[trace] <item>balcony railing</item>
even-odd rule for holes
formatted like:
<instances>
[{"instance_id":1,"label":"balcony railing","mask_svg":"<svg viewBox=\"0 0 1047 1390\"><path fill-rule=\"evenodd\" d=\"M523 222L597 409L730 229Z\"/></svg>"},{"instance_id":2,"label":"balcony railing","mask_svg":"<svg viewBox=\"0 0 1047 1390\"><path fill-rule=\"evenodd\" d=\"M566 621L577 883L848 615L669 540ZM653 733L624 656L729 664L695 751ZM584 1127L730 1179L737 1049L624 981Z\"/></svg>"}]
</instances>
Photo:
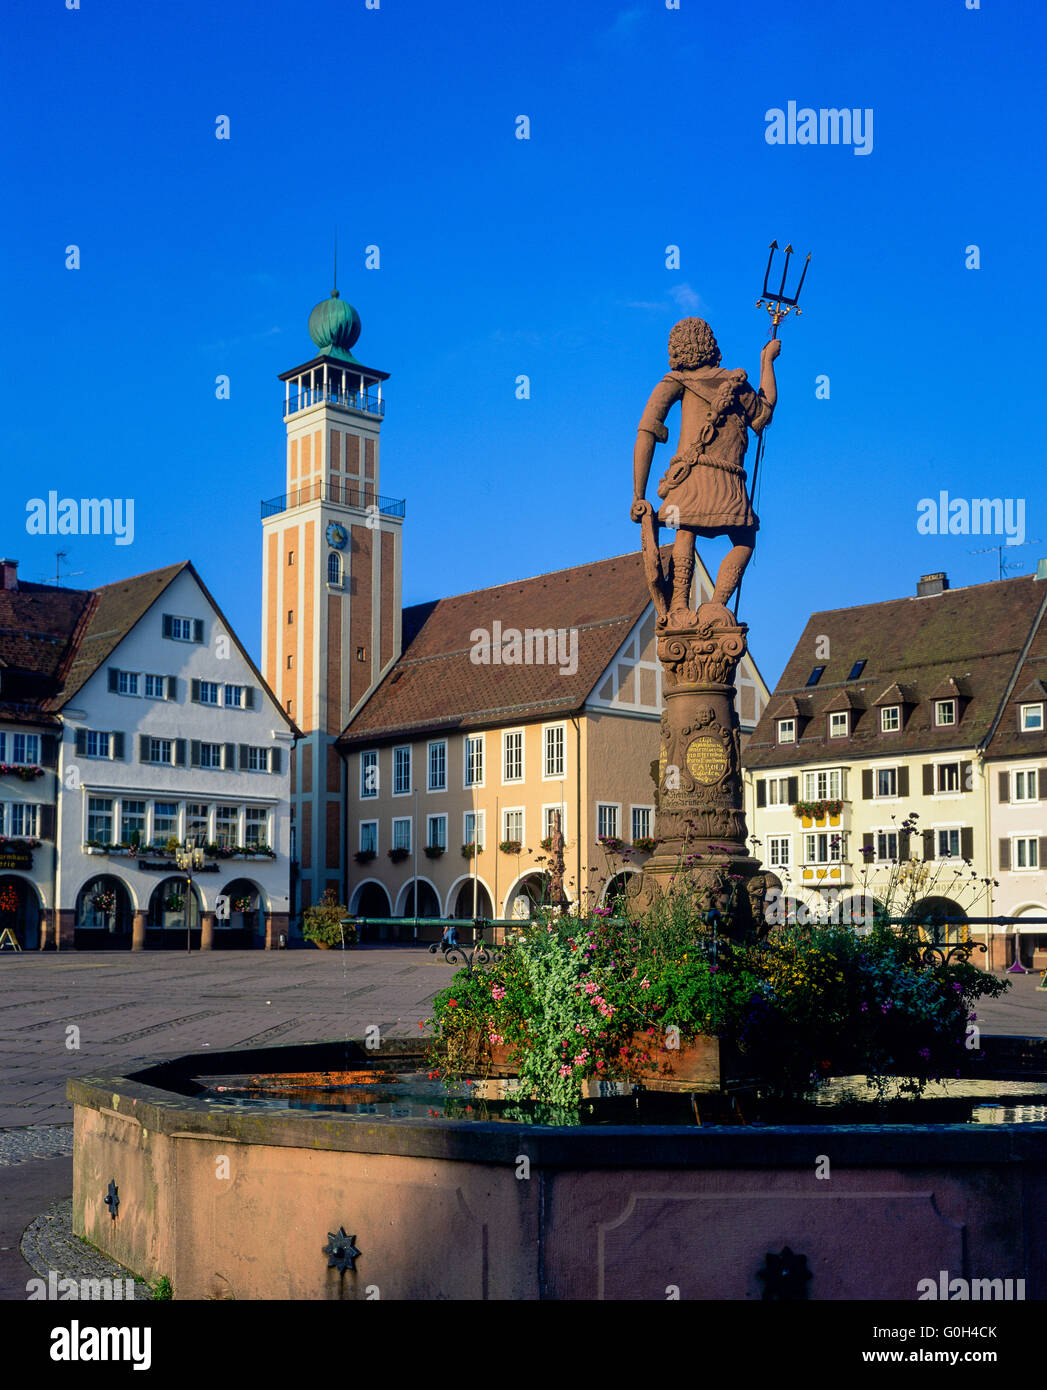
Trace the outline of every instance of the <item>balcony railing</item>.
<instances>
[{"instance_id":1,"label":"balcony railing","mask_svg":"<svg viewBox=\"0 0 1047 1390\"><path fill-rule=\"evenodd\" d=\"M261 502L261 518L265 519L312 501L328 501L366 511L376 507L381 515L400 518L405 517L405 500L376 495L372 488L353 486L346 484L313 482L292 492Z\"/></svg>"},{"instance_id":2,"label":"balcony railing","mask_svg":"<svg viewBox=\"0 0 1047 1390\"><path fill-rule=\"evenodd\" d=\"M285 418L303 409L325 403L372 416L383 417L385 404L377 395L362 391L339 391L329 385L326 389L322 387L310 388L302 388L290 394L282 405Z\"/></svg>"}]
</instances>

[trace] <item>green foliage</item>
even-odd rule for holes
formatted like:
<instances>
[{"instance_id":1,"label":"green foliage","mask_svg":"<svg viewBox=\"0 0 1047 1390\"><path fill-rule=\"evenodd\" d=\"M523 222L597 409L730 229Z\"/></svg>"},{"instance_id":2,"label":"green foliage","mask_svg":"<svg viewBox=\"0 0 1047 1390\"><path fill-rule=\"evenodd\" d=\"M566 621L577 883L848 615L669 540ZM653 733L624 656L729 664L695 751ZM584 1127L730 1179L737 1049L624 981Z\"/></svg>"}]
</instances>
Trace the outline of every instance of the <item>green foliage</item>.
<instances>
[{"instance_id":1,"label":"green foliage","mask_svg":"<svg viewBox=\"0 0 1047 1390\"><path fill-rule=\"evenodd\" d=\"M832 1074L866 1075L885 1093L895 1086L919 1090L927 1081L960 1074L965 1064L971 1005L982 995L998 996L1008 985L964 961L947 964L922 957L916 927L897 931L881 924L863 933L838 926L783 929L764 941L727 939L685 895L665 899L641 919L554 917L528 924L508 940L501 959L485 970L460 971L434 1001L432 1021L438 1043L429 1060L452 1085L487 1070L493 1048L505 1047L521 1081L521 1094L555 1106L576 1106L583 1079L634 1079L665 1045L667 1029L678 1029L682 1041L714 1035L737 1046L770 1090L795 1095L812 1091Z\"/></svg>"},{"instance_id":2,"label":"green foliage","mask_svg":"<svg viewBox=\"0 0 1047 1390\"><path fill-rule=\"evenodd\" d=\"M348 909L338 901L334 889L328 889L325 893L323 899L307 908L303 915L303 935L306 940L330 946L342 946L343 940L347 946L356 944L357 934L355 924L349 923L342 927L342 919L349 917Z\"/></svg>"},{"instance_id":3,"label":"green foliage","mask_svg":"<svg viewBox=\"0 0 1047 1390\"><path fill-rule=\"evenodd\" d=\"M165 1276L159 1276L150 1287L151 1289L151 1299L154 1301L165 1301L173 1299L173 1289L170 1280Z\"/></svg>"}]
</instances>

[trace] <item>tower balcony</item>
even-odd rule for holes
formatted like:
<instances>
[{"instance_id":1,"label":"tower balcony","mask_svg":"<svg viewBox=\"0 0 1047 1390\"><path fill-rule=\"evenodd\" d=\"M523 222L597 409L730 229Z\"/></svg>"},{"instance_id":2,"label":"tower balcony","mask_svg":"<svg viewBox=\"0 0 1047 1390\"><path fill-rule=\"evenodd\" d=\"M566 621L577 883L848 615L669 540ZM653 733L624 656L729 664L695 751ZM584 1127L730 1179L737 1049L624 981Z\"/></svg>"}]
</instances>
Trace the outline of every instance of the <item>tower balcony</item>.
<instances>
[{"instance_id":1,"label":"tower balcony","mask_svg":"<svg viewBox=\"0 0 1047 1390\"><path fill-rule=\"evenodd\" d=\"M405 515L405 500L376 495L373 488L318 482L312 482L290 493L261 502L261 519L265 519L311 502L325 501L365 511L376 506L381 515L402 519Z\"/></svg>"},{"instance_id":2,"label":"tower balcony","mask_svg":"<svg viewBox=\"0 0 1047 1390\"><path fill-rule=\"evenodd\" d=\"M384 416L385 403L380 395L363 390L339 389L330 383L326 386L303 386L293 392L288 392L284 404L284 420L305 409L324 404L333 405L348 412L379 418Z\"/></svg>"}]
</instances>

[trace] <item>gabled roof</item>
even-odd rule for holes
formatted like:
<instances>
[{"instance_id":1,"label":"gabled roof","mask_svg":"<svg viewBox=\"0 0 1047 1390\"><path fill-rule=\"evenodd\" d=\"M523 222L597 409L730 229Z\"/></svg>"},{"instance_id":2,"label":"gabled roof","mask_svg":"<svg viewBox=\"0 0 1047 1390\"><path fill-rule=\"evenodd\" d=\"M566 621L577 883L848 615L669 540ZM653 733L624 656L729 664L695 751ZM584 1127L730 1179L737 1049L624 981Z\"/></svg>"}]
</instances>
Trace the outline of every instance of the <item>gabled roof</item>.
<instances>
[{"instance_id":1,"label":"gabled roof","mask_svg":"<svg viewBox=\"0 0 1047 1390\"><path fill-rule=\"evenodd\" d=\"M0 590L0 720L53 727L59 723L45 708L60 687L63 676L74 653L76 641L93 603L92 593L23 581L15 589Z\"/></svg>"},{"instance_id":2,"label":"gabled roof","mask_svg":"<svg viewBox=\"0 0 1047 1390\"><path fill-rule=\"evenodd\" d=\"M1020 731L1020 705L1028 703L1047 702L1047 618L1041 617L1041 621L1029 641L1020 665L1014 674L1012 686L987 746L986 758L1026 756L1041 757L1047 754L1047 730ZM1040 588L1047 591L1047 584L1040 583Z\"/></svg>"},{"instance_id":3,"label":"gabled roof","mask_svg":"<svg viewBox=\"0 0 1047 1390\"><path fill-rule=\"evenodd\" d=\"M300 737L300 731L275 696L191 562L185 561L100 587L92 593L93 602L86 616L86 622L77 637L74 654L60 693L52 702L52 708L58 710L67 704L143 618L176 578L185 571L190 575L211 605L227 633L263 690L293 734Z\"/></svg>"},{"instance_id":4,"label":"gabled roof","mask_svg":"<svg viewBox=\"0 0 1047 1390\"><path fill-rule=\"evenodd\" d=\"M340 744L344 749L431 731L488 727L568 715L580 709L614 656L650 602L639 551L625 555L406 608L403 613L403 651L400 659L342 733ZM486 664L476 658L485 633L497 644L497 634L551 629L577 632L577 670L556 663Z\"/></svg>"},{"instance_id":5,"label":"gabled roof","mask_svg":"<svg viewBox=\"0 0 1047 1390\"><path fill-rule=\"evenodd\" d=\"M990 736L1017 665L1047 597L1047 585L1028 576L916 597L812 614L764 714L746 746L743 760L747 768L790 766L819 761L882 757L888 749L902 754L977 747ZM857 720L849 737L829 740L825 721L820 719L840 690L849 685L863 703L907 703L913 708L901 731L882 733L871 719ZM803 692L811 704L812 718L795 743L778 745L774 722L787 700ZM961 716L955 725L938 727L933 723L933 701L941 691L962 696ZM819 639L828 639L831 656L817 688L806 689L811 653ZM845 679L856 661L864 659L866 664L857 683Z\"/></svg>"}]
</instances>

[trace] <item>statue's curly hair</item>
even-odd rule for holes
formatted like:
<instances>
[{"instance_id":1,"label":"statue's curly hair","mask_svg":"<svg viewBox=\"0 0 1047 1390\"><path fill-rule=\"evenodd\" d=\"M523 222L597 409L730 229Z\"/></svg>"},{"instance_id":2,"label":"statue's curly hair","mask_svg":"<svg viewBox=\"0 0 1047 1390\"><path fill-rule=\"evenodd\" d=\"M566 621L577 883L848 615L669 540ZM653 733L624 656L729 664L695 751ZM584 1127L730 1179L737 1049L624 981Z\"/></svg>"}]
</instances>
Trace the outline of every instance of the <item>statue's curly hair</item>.
<instances>
[{"instance_id":1,"label":"statue's curly hair","mask_svg":"<svg viewBox=\"0 0 1047 1390\"><path fill-rule=\"evenodd\" d=\"M722 358L713 332L705 320L697 317L689 317L679 321L670 332L668 346L670 367L674 370L689 370L707 366L718 366Z\"/></svg>"}]
</instances>

